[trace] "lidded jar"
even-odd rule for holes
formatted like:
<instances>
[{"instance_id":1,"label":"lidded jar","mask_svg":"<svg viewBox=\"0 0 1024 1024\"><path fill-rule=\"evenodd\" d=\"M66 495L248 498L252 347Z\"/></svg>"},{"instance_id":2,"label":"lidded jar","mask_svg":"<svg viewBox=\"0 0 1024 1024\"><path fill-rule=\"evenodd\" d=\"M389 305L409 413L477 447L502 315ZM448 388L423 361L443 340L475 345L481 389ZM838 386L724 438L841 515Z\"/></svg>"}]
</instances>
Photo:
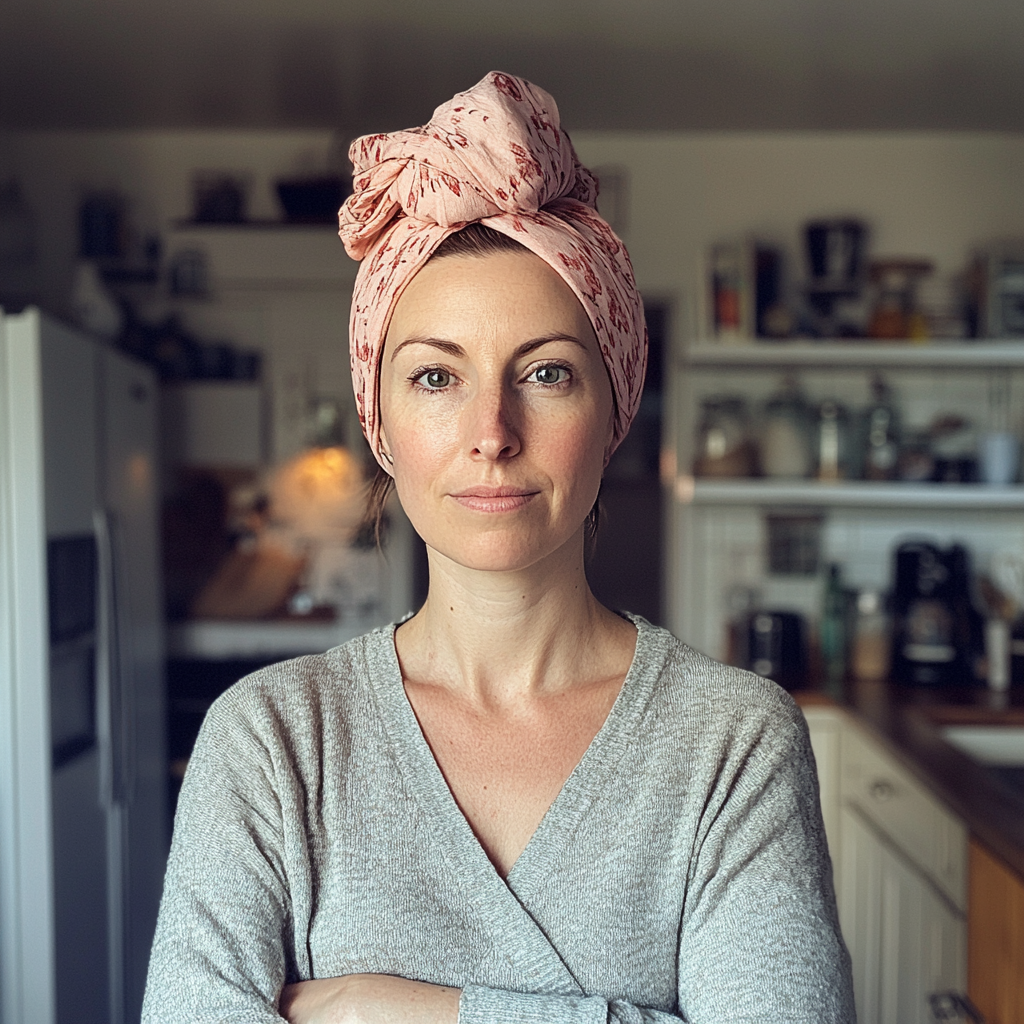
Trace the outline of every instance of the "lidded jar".
<instances>
[{"instance_id":1,"label":"lidded jar","mask_svg":"<svg viewBox=\"0 0 1024 1024\"><path fill-rule=\"evenodd\" d=\"M783 479L806 478L811 476L815 466L813 446L813 415L799 388L795 377L786 377L779 391L765 404L761 434L761 463L764 476Z\"/></svg>"},{"instance_id":2,"label":"lidded jar","mask_svg":"<svg viewBox=\"0 0 1024 1024\"><path fill-rule=\"evenodd\" d=\"M750 432L750 418L745 400L737 396L711 396L702 400L701 415L697 432L694 475L706 477L748 477L756 474L756 458Z\"/></svg>"}]
</instances>

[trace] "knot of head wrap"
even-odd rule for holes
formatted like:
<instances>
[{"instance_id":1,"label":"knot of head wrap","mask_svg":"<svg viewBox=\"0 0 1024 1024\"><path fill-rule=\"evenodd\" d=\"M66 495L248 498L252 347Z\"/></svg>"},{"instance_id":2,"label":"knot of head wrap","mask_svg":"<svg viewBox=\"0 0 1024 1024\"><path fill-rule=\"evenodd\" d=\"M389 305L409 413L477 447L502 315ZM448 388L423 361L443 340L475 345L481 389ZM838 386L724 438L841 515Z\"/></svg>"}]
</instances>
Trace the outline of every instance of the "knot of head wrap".
<instances>
[{"instance_id":1,"label":"knot of head wrap","mask_svg":"<svg viewBox=\"0 0 1024 1024\"><path fill-rule=\"evenodd\" d=\"M615 431L608 457L625 435L639 405L646 364L646 335L642 305L626 249L596 209L598 182L580 163L567 134L561 129L556 103L550 95L523 79L492 71L480 83L437 108L428 124L420 128L359 138L352 144L353 192L339 213L339 233L349 255L362 261L354 288L350 322L350 355L358 411L363 428L378 463L389 469L380 449L378 402L379 362L392 312L404 288L446 237L468 224L478 221L515 239L550 264L572 288L592 322L611 381L616 408Z\"/></svg>"}]
</instances>

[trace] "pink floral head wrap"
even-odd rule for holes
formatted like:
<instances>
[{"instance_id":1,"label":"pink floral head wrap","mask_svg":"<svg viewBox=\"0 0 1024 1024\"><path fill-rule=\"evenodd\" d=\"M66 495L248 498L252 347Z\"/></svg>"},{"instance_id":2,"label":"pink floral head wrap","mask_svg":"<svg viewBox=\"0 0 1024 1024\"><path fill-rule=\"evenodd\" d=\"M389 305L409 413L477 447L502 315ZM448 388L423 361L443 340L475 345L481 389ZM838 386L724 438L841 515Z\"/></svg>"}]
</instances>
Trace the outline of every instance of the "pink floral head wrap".
<instances>
[{"instance_id":1,"label":"pink floral head wrap","mask_svg":"<svg viewBox=\"0 0 1024 1024\"><path fill-rule=\"evenodd\" d=\"M592 323L611 381L616 408L613 439L607 455L622 441L638 408L646 367L647 343L642 304L625 246L596 211L597 180L579 161L567 134L560 127L556 103L548 93L520 78L492 71L480 83L437 108L425 127L359 138L351 146L354 191L340 211L340 235L351 258L362 261L355 284L350 316L350 355L357 407L365 435L379 464L389 469L380 449L378 383L380 358L393 310L405 287L446 237L477 221L520 242L556 270L576 294Z\"/></svg>"}]
</instances>

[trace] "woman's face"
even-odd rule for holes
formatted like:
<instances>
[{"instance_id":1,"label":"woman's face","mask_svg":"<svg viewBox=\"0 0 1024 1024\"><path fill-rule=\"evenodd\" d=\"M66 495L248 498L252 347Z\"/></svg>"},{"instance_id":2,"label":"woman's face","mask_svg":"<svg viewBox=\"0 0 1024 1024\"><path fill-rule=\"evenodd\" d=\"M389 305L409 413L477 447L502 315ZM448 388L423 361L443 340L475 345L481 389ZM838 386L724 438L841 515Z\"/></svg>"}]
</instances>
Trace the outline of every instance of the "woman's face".
<instances>
[{"instance_id":1,"label":"woman's face","mask_svg":"<svg viewBox=\"0 0 1024 1024\"><path fill-rule=\"evenodd\" d=\"M467 568L497 571L525 569L576 537L598 493L606 450L612 438L614 408L610 383L589 318L567 284L542 259L526 251L477 257L446 257L427 263L407 287L396 305L384 346L380 375L382 443L392 458L395 483L406 514L429 547Z\"/></svg>"}]
</instances>

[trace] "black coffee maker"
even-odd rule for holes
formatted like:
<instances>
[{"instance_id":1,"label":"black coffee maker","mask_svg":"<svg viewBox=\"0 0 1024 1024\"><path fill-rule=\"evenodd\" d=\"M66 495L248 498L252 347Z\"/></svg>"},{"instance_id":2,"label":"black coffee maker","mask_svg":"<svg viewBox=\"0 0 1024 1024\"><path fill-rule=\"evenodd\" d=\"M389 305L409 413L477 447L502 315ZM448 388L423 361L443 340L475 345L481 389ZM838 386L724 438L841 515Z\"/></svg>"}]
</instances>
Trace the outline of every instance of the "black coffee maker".
<instances>
[{"instance_id":1,"label":"black coffee maker","mask_svg":"<svg viewBox=\"0 0 1024 1024\"><path fill-rule=\"evenodd\" d=\"M750 614L747 624L744 662L747 668L761 676L772 679L787 690L800 690L808 685L807 631L805 621L800 614L789 611L756 611Z\"/></svg>"},{"instance_id":2,"label":"black coffee maker","mask_svg":"<svg viewBox=\"0 0 1024 1024\"><path fill-rule=\"evenodd\" d=\"M894 554L893 642L891 675L894 681L910 685L942 686L969 685L977 681L984 648L984 623L972 600L972 582L969 553L962 545L954 545L945 551L925 541L913 541L900 544Z\"/></svg>"}]
</instances>

